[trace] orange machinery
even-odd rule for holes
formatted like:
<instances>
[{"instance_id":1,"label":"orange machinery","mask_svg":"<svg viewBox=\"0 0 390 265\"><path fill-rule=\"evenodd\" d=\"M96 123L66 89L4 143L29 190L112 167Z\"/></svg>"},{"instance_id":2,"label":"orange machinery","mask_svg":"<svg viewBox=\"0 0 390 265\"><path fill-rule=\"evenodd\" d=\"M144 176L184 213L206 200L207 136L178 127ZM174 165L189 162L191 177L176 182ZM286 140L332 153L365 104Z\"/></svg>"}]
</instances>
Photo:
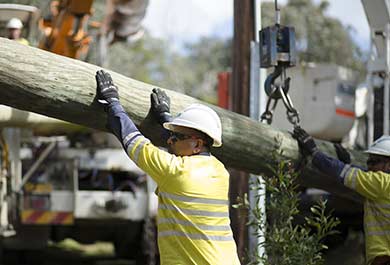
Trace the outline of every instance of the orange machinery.
<instances>
[{"instance_id":1,"label":"orange machinery","mask_svg":"<svg viewBox=\"0 0 390 265\"><path fill-rule=\"evenodd\" d=\"M42 19L40 23L40 26L43 30L45 37L39 42L39 48L58 54L73 58L84 58L88 51L89 45L93 38L88 33L86 27L92 8L93 0L85 0L81 1L73 0L61 0L59 1L52 1L50 7L50 15Z\"/></svg>"},{"instance_id":2,"label":"orange machinery","mask_svg":"<svg viewBox=\"0 0 390 265\"><path fill-rule=\"evenodd\" d=\"M50 51L54 53L83 60L87 56L88 50L93 39L89 32L88 26L99 30L98 37L105 37L104 45L111 44L117 41L134 41L143 36L143 31L141 23L145 15L149 0L107 0L105 8L105 17L102 22L87 22L92 13L93 0L57 0L50 3L50 15L42 19L40 23L40 27L44 33L44 37L39 44L39 48Z\"/></svg>"}]
</instances>

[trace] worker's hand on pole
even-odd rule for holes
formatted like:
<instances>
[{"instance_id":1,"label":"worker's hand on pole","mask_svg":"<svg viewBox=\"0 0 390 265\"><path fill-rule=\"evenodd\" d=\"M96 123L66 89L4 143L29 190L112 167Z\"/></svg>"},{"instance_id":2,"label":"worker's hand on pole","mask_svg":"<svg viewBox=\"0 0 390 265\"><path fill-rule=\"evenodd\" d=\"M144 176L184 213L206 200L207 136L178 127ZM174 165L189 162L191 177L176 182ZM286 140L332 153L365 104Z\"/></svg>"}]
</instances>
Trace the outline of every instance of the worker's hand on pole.
<instances>
[{"instance_id":1,"label":"worker's hand on pole","mask_svg":"<svg viewBox=\"0 0 390 265\"><path fill-rule=\"evenodd\" d=\"M165 122L170 121L171 117L170 112L170 99L165 92L158 88L154 88L152 91L151 96L151 111L153 115L161 125Z\"/></svg>"},{"instance_id":2,"label":"worker's hand on pole","mask_svg":"<svg viewBox=\"0 0 390 265\"><path fill-rule=\"evenodd\" d=\"M305 130L298 126L297 125L294 129L293 133L293 137L297 140L300 147L304 155L314 155L317 151L318 153L318 148L314 140Z\"/></svg>"},{"instance_id":3,"label":"worker's hand on pole","mask_svg":"<svg viewBox=\"0 0 390 265\"><path fill-rule=\"evenodd\" d=\"M109 73L102 71L104 70L100 70L96 72L97 92L97 94L98 102L106 105L110 104L115 101L119 101L119 96L117 87L115 86L111 77Z\"/></svg>"},{"instance_id":4,"label":"worker's hand on pole","mask_svg":"<svg viewBox=\"0 0 390 265\"><path fill-rule=\"evenodd\" d=\"M338 143L334 143L335 151L336 149L337 156L339 160L346 164L350 164L351 163L351 159L350 154L342 145Z\"/></svg>"}]
</instances>

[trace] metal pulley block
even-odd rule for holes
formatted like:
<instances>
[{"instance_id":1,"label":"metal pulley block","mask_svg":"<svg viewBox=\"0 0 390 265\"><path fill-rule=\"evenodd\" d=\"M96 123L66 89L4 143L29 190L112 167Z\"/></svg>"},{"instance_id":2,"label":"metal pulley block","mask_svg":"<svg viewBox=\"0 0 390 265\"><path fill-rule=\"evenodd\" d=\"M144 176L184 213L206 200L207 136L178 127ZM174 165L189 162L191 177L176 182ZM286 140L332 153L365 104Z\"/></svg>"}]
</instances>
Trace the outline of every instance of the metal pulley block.
<instances>
[{"instance_id":1,"label":"metal pulley block","mask_svg":"<svg viewBox=\"0 0 390 265\"><path fill-rule=\"evenodd\" d=\"M274 71L267 78L264 85L265 91L268 96L268 99L265 112L261 115L261 121L267 121L268 125L272 123L272 117L278 101L281 98L287 110L287 120L295 126L299 125L300 120L298 112L294 107L288 94L290 82L290 78L286 76L286 69L289 67L295 66L296 62L295 37L295 31L293 27L280 26L280 10L277 4L277 0L275 0L276 21L274 26L264 28L259 32L260 42L260 68L266 68L275 67ZM276 82L276 78L280 78L280 82Z\"/></svg>"},{"instance_id":2,"label":"metal pulley block","mask_svg":"<svg viewBox=\"0 0 390 265\"><path fill-rule=\"evenodd\" d=\"M285 68L295 66L296 62L295 41L295 29L292 27L286 27L276 24L275 26L267 27L263 29L259 32L260 36L260 68L268 68L283 65Z\"/></svg>"}]
</instances>

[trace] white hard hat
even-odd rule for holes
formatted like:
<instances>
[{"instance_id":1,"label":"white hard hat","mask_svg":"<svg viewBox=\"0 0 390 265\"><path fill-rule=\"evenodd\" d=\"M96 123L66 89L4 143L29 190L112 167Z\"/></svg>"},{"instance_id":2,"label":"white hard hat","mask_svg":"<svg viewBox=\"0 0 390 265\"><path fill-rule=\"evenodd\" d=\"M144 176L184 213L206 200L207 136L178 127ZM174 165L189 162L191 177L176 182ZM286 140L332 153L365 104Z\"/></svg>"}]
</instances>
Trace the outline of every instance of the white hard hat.
<instances>
[{"instance_id":1,"label":"white hard hat","mask_svg":"<svg viewBox=\"0 0 390 265\"><path fill-rule=\"evenodd\" d=\"M171 121L163 124L164 128L173 131L175 126L181 126L190 128L195 129L204 133L213 139L213 146L218 147L222 145L222 128L221 121L217 113L211 108L201 104L192 104L181 112Z\"/></svg>"},{"instance_id":2,"label":"white hard hat","mask_svg":"<svg viewBox=\"0 0 390 265\"><path fill-rule=\"evenodd\" d=\"M382 136L373 143L365 153L373 154L378 155L386 156L390 156L390 136Z\"/></svg>"},{"instance_id":3,"label":"white hard hat","mask_svg":"<svg viewBox=\"0 0 390 265\"><path fill-rule=\"evenodd\" d=\"M7 29L21 29L23 26L23 24L21 20L17 18L13 18L9 20L6 26Z\"/></svg>"}]
</instances>

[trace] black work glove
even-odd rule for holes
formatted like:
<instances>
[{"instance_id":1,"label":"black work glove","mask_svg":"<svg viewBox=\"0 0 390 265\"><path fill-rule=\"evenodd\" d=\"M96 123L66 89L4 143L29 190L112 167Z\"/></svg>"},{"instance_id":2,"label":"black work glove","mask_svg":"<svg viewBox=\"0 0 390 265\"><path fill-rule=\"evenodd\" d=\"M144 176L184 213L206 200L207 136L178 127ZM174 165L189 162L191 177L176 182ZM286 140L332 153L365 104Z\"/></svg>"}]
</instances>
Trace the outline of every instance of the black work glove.
<instances>
[{"instance_id":1,"label":"black work glove","mask_svg":"<svg viewBox=\"0 0 390 265\"><path fill-rule=\"evenodd\" d=\"M166 122L170 121L171 120L170 107L170 99L166 94L165 92L160 89L156 88L155 87L152 91L151 96L151 111L153 115L161 125Z\"/></svg>"},{"instance_id":2,"label":"black work glove","mask_svg":"<svg viewBox=\"0 0 390 265\"><path fill-rule=\"evenodd\" d=\"M105 105L108 105L115 101L119 101L119 96L117 87L115 86L111 77L109 73L102 71L104 70L100 70L96 72L96 76L95 76L97 84L97 94L98 102Z\"/></svg>"},{"instance_id":3,"label":"black work glove","mask_svg":"<svg viewBox=\"0 0 390 265\"><path fill-rule=\"evenodd\" d=\"M318 148L314 140L305 130L298 126L294 127L293 136L298 142L299 146L301 149L304 155L314 155L317 151L318 153Z\"/></svg>"},{"instance_id":4,"label":"black work glove","mask_svg":"<svg viewBox=\"0 0 390 265\"><path fill-rule=\"evenodd\" d=\"M337 156L339 160L346 164L350 164L351 163L351 159L350 154L342 145L338 143L334 143L335 151L336 149Z\"/></svg>"}]
</instances>

